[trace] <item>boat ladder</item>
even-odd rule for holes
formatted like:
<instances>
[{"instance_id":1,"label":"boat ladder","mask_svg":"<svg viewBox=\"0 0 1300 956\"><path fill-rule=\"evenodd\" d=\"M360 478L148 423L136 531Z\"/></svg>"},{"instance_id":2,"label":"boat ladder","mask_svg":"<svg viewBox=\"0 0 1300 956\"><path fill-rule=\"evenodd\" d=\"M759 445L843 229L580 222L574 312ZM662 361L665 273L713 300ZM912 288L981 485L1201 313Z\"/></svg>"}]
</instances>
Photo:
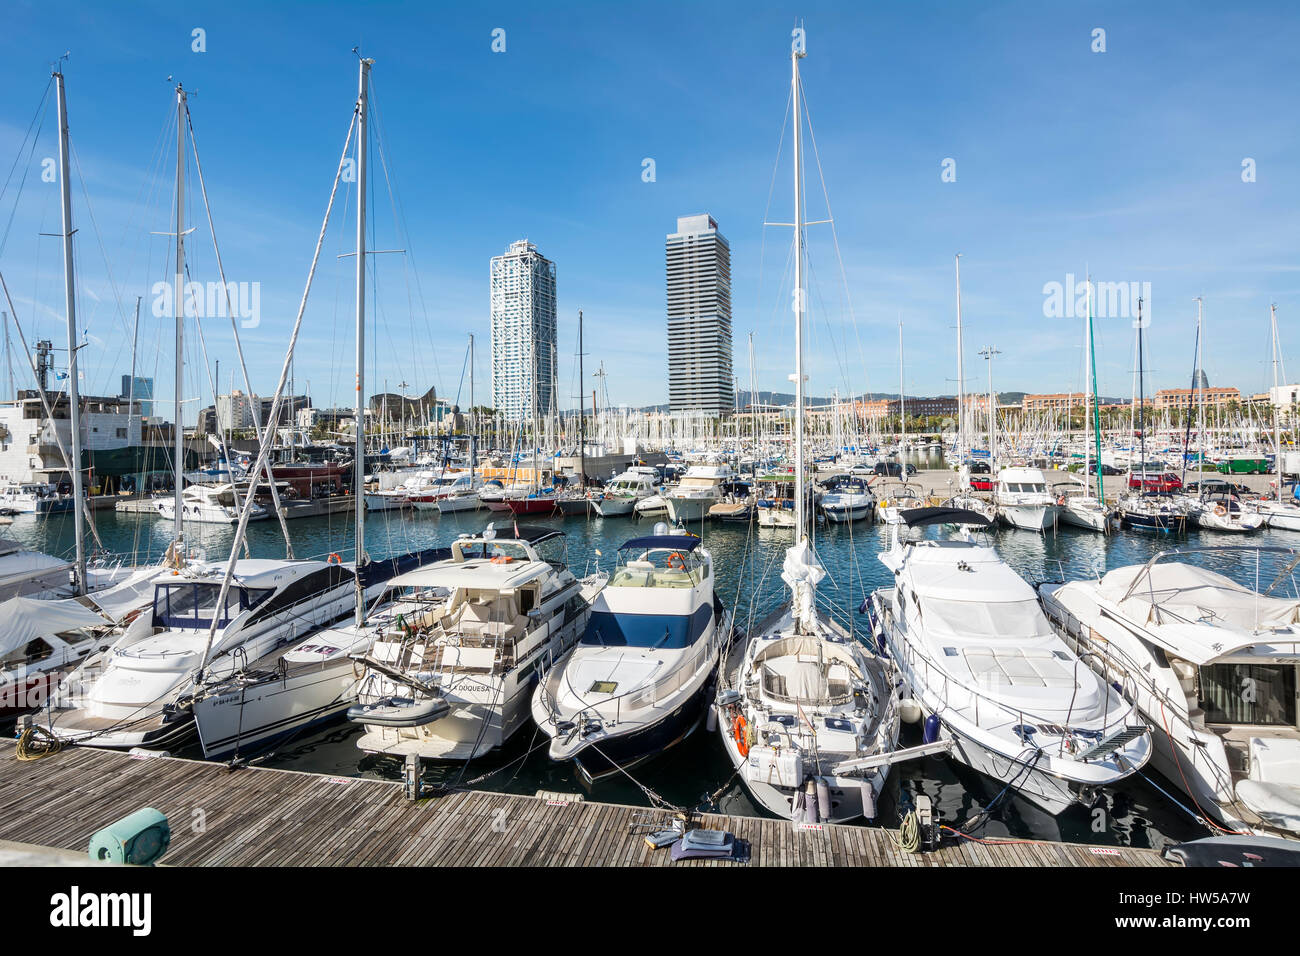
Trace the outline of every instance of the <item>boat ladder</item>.
<instances>
[{"instance_id":1,"label":"boat ladder","mask_svg":"<svg viewBox=\"0 0 1300 956\"><path fill-rule=\"evenodd\" d=\"M1129 725L1114 732L1079 754L1076 759L1086 761L1105 758L1124 746L1129 742L1139 738L1148 732L1148 728L1144 725Z\"/></svg>"}]
</instances>

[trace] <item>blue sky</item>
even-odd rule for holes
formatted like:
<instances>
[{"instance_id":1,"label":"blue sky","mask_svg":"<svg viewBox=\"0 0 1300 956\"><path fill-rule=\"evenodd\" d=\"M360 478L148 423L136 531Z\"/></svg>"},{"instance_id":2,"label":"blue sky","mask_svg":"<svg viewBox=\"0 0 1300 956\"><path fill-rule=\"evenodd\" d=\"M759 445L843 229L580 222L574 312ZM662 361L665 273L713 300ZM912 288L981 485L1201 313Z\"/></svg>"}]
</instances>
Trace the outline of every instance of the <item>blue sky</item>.
<instances>
[{"instance_id":1,"label":"blue sky","mask_svg":"<svg viewBox=\"0 0 1300 956\"><path fill-rule=\"evenodd\" d=\"M810 392L898 389L897 324L903 321L909 394L955 391L953 253L961 252L968 376L986 382L979 345L996 345L995 387L1035 391L1082 387L1081 322L1044 315L1044 284L1090 271L1097 280L1150 283L1149 388L1184 385L1191 373L1194 296L1204 296L1209 380L1255 392L1268 385L1268 304L1277 303L1285 357L1300 364L1300 152L1295 120L1300 58L1300 15L1291 4L1133 3L577 3L468 5L376 3L63 4L10 0L0 41L0 164L17 168L0 204L0 262L29 337L64 338L58 239L58 187L40 180L40 158L55 155L52 96L32 155L19 150L49 80L50 61L66 50L71 134L80 176L74 189L86 390L113 393L130 365L134 297L145 296L136 367L171 399L171 321L151 316L151 285L167 276L168 231L174 143L164 141L176 77L197 94L190 104L228 279L261 284L261 326L242 332L255 389L269 395L279 370L356 94L355 45L371 58L386 171L374 158L373 245L407 252L374 257L369 384L456 395L468 332L478 335L477 397L488 397L488 259L525 236L558 264L561 393L575 395L576 314L586 312L587 377L603 361L614 403L647 404L667 400L663 242L679 216L709 211L732 244L736 376L748 384L747 334L753 331L759 388L785 389L792 366L787 259L791 230L761 225L790 219L789 129L781 136L789 84L790 29L801 16L808 36L802 74L846 280L825 226L811 226ZM350 195L333 221L308 310L294 375L319 404L351 403L352 301ZM1103 394L1128 395L1133 364L1130 320L1098 320L1099 382ZM226 390L235 355L227 322L208 318L203 331ZM189 239L193 279L216 280L210 237L204 225ZM212 401L193 333L185 398ZM808 156L809 219L826 218L817 164ZM506 52L491 51L493 29L506 30ZM944 159L956 160L956 182L940 180ZM192 29L205 30L206 52L192 52ZM1094 28L1105 29L1106 52L1092 53ZM642 159L655 160L655 182L642 181ZM1255 182L1242 182L1244 159L1254 159ZM203 215L197 188L190 190L191 216Z\"/></svg>"}]
</instances>

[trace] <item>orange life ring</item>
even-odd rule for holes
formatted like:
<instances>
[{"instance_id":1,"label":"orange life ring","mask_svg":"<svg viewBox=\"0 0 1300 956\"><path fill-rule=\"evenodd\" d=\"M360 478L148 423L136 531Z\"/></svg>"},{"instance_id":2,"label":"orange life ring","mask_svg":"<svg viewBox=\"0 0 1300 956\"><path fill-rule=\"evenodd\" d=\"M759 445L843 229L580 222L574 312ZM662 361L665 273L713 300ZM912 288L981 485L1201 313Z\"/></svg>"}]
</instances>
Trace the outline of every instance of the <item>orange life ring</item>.
<instances>
[{"instance_id":1,"label":"orange life ring","mask_svg":"<svg viewBox=\"0 0 1300 956\"><path fill-rule=\"evenodd\" d=\"M512 563L513 557L505 555L497 555L490 559L490 563L501 565Z\"/></svg>"},{"instance_id":2,"label":"orange life ring","mask_svg":"<svg viewBox=\"0 0 1300 956\"><path fill-rule=\"evenodd\" d=\"M1223 517L1227 515L1227 509L1221 504L1216 504L1214 509L1214 513L1219 517Z\"/></svg>"},{"instance_id":3,"label":"orange life ring","mask_svg":"<svg viewBox=\"0 0 1300 956\"><path fill-rule=\"evenodd\" d=\"M328 558L328 563L333 564L342 564L341 557L338 553L331 553Z\"/></svg>"},{"instance_id":4,"label":"orange life ring","mask_svg":"<svg viewBox=\"0 0 1300 956\"><path fill-rule=\"evenodd\" d=\"M667 558L667 566L671 569L684 570L686 563L683 555L679 552L674 552Z\"/></svg>"},{"instance_id":5,"label":"orange life ring","mask_svg":"<svg viewBox=\"0 0 1300 956\"><path fill-rule=\"evenodd\" d=\"M737 715L733 723L733 736L740 756L747 757L749 749L747 737L747 721L743 715Z\"/></svg>"}]
</instances>

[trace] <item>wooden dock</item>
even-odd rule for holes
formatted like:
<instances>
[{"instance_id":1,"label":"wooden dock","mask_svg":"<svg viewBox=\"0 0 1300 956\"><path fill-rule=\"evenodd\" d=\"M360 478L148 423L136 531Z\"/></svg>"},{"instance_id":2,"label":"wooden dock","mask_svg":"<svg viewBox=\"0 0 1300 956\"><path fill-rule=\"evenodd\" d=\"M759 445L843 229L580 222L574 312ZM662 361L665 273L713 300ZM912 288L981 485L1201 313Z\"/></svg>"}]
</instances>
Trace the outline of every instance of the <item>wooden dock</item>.
<instances>
[{"instance_id":1,"label":"wooden dock","mask_svg":"<svg viewBox=\"0 0 1300 956\"><path fill-rule=\"evenodd\" d=\"M1030 841L1000 843L967 841L923 853L906 853L895 847L896 834L880 828L837 826L798 829L777 819L704 815L700 825L728 830L748 845L747 861L672 861L668 849L650 850L632 823L669 823L670 813L628 806L483 792L461 792L415 802L406 800L401 783L260 768L228 769L224 764L160 757L138 758L110 751L73 747L34 761L17 761L12 740L0 746L0 840L85 852L92 832L147 805L168 816L173 842L162 862L171 865L661 866L1132 867L1169 866L1154 850Z\"/></svg>"}]
</instances>

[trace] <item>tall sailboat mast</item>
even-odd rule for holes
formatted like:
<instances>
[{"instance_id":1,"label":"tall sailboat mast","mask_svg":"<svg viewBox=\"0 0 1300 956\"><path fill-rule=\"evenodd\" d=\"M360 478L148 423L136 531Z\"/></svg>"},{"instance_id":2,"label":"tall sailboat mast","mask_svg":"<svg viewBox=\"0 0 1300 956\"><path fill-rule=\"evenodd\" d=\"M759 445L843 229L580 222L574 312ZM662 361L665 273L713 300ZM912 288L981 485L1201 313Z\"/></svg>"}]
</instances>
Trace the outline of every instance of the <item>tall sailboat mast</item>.
<instances>
[{"instance_id":1,"label":"tall sailboat mast","mask_svg":"<svg viewBox=\"0 0 1300 956\"><path fill-rule=\"evenodd\" d=\"M1098 396L1098 388L1096 370L1096 358L1093 331L1092 296L1092 284L1089 276L1087 280L1088 310L1087 322L1089 363L1089 377L1092 401L1092 418L1095 459L1093 465L1096 474L1098 491L1097 495L1099 502L1105 503L1103 472L1101 466L1101 423Z\"/></svg>"},{"instance_id":2,"label":"tall sailboat mast","mask_svg":"<svg viewBox=\"0 0 1300 956\"><path fill-rule=\"evenodd\" d=\"M579 365L579 380L580 386L578 411L579 435L580 483L580 488L585 489L586 485L585 462L585 416L583 407L582 384L585 380L583 366L583 313L580 309L579 316L578 355Z\"/></svg>"},{"instance_id":3,"label":"tall sailboat mast","mask_svg":"<svg viewBox=\"0 0 1300 956\"><path fill-rule=\"evenodd\" d=\"M963 340L960 275L960 254L955 254L957 326L957 370L958 404L957 422L958 430L956 449L959 470L964 464L965 420Z\"/></svg>"},{"instance_id":4,"label":"tall sailboat mast","mask_svg":"<svg viewBox=\"0 0 1300 956\"><path fill-rule=\"evenodd\" d=\"M792 66L794 201L794 300L796 345L794 382L795 386L795 545L799 544L806 536L804 457L803 441L804 421L803 329L802 324L805 301L803 267L804 245L802 159L801 97L798 62L805 54L796 48L792 50Z\"/></svg>"},{"instance_id":5,"label":"tall sailboat mast","mask_svg":"<svg viewBox=\"0 0 1300 956\"><path fill-rule=\"evenodd\" d=\"M1280 423L1278 405L1273 401L1269 403L1273 406L1274 428L1275 462L1275 472L1277 476L1276 489L1276 500L1280 503L1282 499L1282 478L1283 470L1282 451L1280 441ZM1274 395L1279 384L1278 371L1278 362L1279 356L1276 314L1276 305L1272 304L1270 308L1270 315L1272 350L1272 366Z\"/></svg>"},{"instance_id":6,"label":"tall sailboat mast","mask_svg":"<svg viewBox=\"0 0 1300 956\"><path fill-rule=\"evenodd\" d=\"M77 594L85 594L86 562L84 538L83 483L81 467L81 415L78 374L78 341L75 304L75 283L72 239L73 235L69 162L68 131L64 77L60 72L54 72L57 90L59 132L59 174L62 205L62 227L66 313L69 360L69 383L68 387L72 449L70 467L74 500L73 506L76 542L75 590Z\"/></svg>"},{"instance_id":7,"label":"tall sailboat mast","mask_svg":"<svg viewBox=\"0 0 1300 956\"><path fill-rule=\"evenodd\" d=\"M365 403L364 382L365 327L366 213L368 122L368 76L373 60L361 57L359 65L359 89L357 107L357 172L358 194L356 230L356 336L355 446L353 467L354 491L356 592L355 623L358 629L364 626L365 613L364 590L359 573L365 561L364 536L365 429L364 424Z\"/></svg>"},{"instance_id":8,"label":"tall sailboat mast","mask_svg":"<svg viewBox=\"0 0 1300 956\"><path fill-rule=\"evenodd\" d=\"M469 339L469 378L470 412L469 418L470 432L468 449L471 487L473 487L477 470L477 425L474 400L474 335L470 332Z\"/></svg>"},{"instance_id":9,"label":"tall sailboat mast","mask_svg":"<svg viewBox=\"0 0 1300 956\"><path fill-rule=\"evenodd\" d=\"M185 135L186 93L179 83L176 88L177 100L177 151L175 213L176 258L173 297L175 329L174 462L174 537L178 553L183 539L183 471L184 465L183 392L184 362L183 352L184 332L184 274L185 262L184 239L185 233L184 218Z\"/></svg>"}]
</instances>

